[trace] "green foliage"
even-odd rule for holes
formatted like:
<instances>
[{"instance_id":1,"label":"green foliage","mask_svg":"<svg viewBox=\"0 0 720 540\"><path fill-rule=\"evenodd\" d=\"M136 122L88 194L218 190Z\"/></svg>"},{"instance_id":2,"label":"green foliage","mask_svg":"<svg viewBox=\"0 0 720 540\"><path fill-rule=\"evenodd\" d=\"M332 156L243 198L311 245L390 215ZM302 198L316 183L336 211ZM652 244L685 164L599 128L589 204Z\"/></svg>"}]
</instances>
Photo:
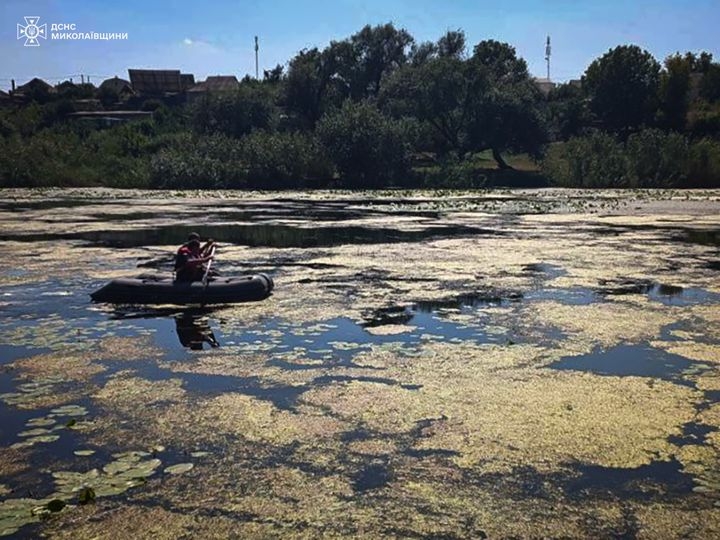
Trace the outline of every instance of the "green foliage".
<instances>
[{"instance_id":1,"label":"green foliage","mask_svg":"<svg viewBox=\"0 0 720 540\"><path fill-rule=\"evenodd\" d=\"M472 58L463 60L464 37L460 32L447 34L427 55L421 62L414 62L399 69L385 83L380 98L381 107L396 116L409 116L434 129L439 143L433 150L442 156L453 150L460 158L468 153L491 149L500 167L507 167L499 152L518 151L539 155L547 134L540 108L540 95L529 76L525 62L517 58L514 49L507 44L486 40L476 45Z\"/></svg>"},{"instance_id":2,"label":"green foliage","mask_svg":"<svg viewBox=\"0 0 720 540\"><path fill-rule=\"evenodd\" d=\"M183 188L200 189L241 188L246 187L247 174L243 167L242 156L242 145L240 141L221 135L194 137L186 135L176 140L174 144L157 152L150 160L150 174L152 185L159 188Z\"/></svg>"},{"instance_id":3,"label":"green foliage","mask_svg":"<svg viewBox=\"0 0 720 540\"><path fill-rule=\"evenodd\" d=\"M660 82L660 125L677 131L684 130L689 103L690 77L693 63L689 57L677 54L666 58L665 63L665 71L662 72Z\"/></svg>"},{"instance_id":4,"label":"green foliage","mask_svg":"<svg viewBox=\"0 0 720 540\"><path fill-rule=\"evenodd\" d=\"M317 127L318 136L328 151L341 175L344 185L353 188L375 188L406 179L409 171L408 155L409 151L407 128L403 123L386 118L375 106L367 102L354 103L347 100L340 110L323 117Z\"/></svg>"},{"instance_id":5,"label":"green foliage","mask_svg":"<svg viewBox=\"0 0 720 540\"><path fill-rule=\"evenodd\" d=\"M720 187L720 141L705 138L698 141L690 146L686 166L687 187L711 187L716 188Z\"/></svg>"},{"instance_id":6,"label":"green foliage","mask_svg":"<svg viewBox=\"0 0 720 540\"><path fill-rule=\"evenodd\" d=\"M616 47L590 64L583 77L583 87L590 99L590 107L606 129L623 134L652 122L656 108L660 73L660 66L650 53L634 45Z\"/></svg>"},{"instance_id":7,"label":"green foliage","mask_svg":"<svg viewBox=\"0 0 720 540\"><path fill-rule=\"evenodd\" d=\"M569 187L610 188L625 187L637 188L660 187L720 187L720 142L706 139L691 143L683 135L671 132L667 133L657 129L647 129L631 135L624 146L607 133L595 132L583 137L572 138L568 142L551 145L543 162L543 171L555 184Z\"/></svg>"},{"instance_id":8,"label":"green foliage","mask_svg":"<svg viewBox=\"0 0 720 540\"><path fill-rule=\"evenodd\" d=\"M467 114L473 94L481 91L486 84L485 74L469 70L469 65L457 57L431 58L420 65L407 65L397 71L385 83L380 98L381 106L392 115L398 117L410 117L431 127L435 132L437 144L431 149L440 154L445 154L451 150L462 154L469 150L467 139Z\"/></svg>"},{"instance_id":9,"label":"green foliage","mask_svg":"<svg viewBox=\"0 0 720 540\"><path fill-rule=\"evenodd\" d=\"M667 133L657 129L648 129L631 135L628 139L625 150L628 169L628 186L640 188L677 186L682 183L686 169L685 164L688 154L688 140L678 133Z\"/></svg>"},{"instance_id":10,"label":"green foliage","mask_svg":"<svg viewBox=\"0 0 720 540\"><path fill-rule=\"evenodd\" d=\"M720 64L714 63L709 65L701 80L700 85L699 92L702 97L711 103L714 102L720 101Z\"/></svg>"},{"instance_id":11,"label":"green foliage","mask_svg":"<svg viewBox=\"0 0 720 540\"><path fill-rule=\"evenodd\" d=\"M627 166L622 146L609 134L597 131L583 137L575 137L564 143L558 143L551 145L543 162L542 171L557 185L569 187L596 188L607 187L624 187L628 185L626 174Z\"/></svg>"},{"instance_id":12,"label":"green foliage","mask_svg":"<svg viewBox=\"0 0 720 540\"><path fill-rule=\"evenodd\" d=\"M332 178L333 166L324 148L314 136L297 132L285 133L277 133L257 131L242 139L242 159L247 165L248 186L263 189L299 188L314 183L325 181Z\"/></svg>"},{"instance_id":13,"label":"green foliage","mask_svg":"<svg viewBox=\"0 0 720 540\"><path fill-rule=\"evenodd\" d=\"M439 166L425 172L423 182L426 188L461 189L474 189L486 187L488 180L487 171L478 167L470 160L459 161L452 156L448 156Z\"/></svg>"},{"instance_id":14,"label":"green foliage","mask_svg":"<svg viewBox=\"0 0 720 540\"><path fill-rule=\"evenodd\" d=\"M276 115L274 96L266 87L255 85L251 83L243 83L237 91L213 95L209 95L198 101L192 109L192 125L195 132L199 134L221 134L231 137L239 138L257 129L268 129Z\"/></svg>"},{"instance_id":15,"label":"green foliage","mask_svg":"<svg viewBox=\"0 0 720 540\"><path fill-rule=\"evenodd\" d=\"M547 111L551 136L555 140L566 140L571 137L580 135L591 123L591 115L581 88L568 83L560 85L553 89L548 96L548 106Z\"/></svg>"},{"instance_id":16,"label":"green foliage","mask_svg":"<svg viewBox=\"0 0 720 540\"><path fill-rule=\"evenodd\" d=\"M136 97L130 101L153 114L152 118L112 126L70 118L79 100L95 95L107 109L115 105L119 97L114 91L65 82L52 91L36 80L25 93L29 103L0 109L0 186L103 185L122 187L220 188L293 188L338 185L353 188L375 188L421 181L428 185L462 188L507 182L513 185L541 182L542 177L532 172L550 140L568 141L550 146L542 168L559 184L589 187L614 186L718 185L717 139L720 135L720 68L708 53L675 55L666 59L663 71L651 55L635 46L618 46L593 62L586 71L582 88L562 84L544 98L529 75L526 63L508 43L484 40L467 52L465 35L461 30L449 31L435 42L416 43L408 32L389 23L365 28L324 48L300 51L289 63L286 75L282 65L265 72L262 82L246 76L236 91L208 95L190 105ZM522 154L531 158L512 169L502 156ZM605 133L588 131L592 125Z\"/></svg>"}]
</instances>

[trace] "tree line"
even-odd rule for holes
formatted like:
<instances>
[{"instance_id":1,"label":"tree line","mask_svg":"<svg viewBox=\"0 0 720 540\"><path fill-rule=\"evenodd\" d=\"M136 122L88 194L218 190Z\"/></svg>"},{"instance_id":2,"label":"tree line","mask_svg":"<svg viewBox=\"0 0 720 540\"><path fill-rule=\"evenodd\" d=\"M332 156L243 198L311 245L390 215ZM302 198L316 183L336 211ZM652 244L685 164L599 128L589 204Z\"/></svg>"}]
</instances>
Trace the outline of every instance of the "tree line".
<instances>
[{"instance_id":1,"label":"tree line","mask_svg":"<svg viewBox=\"0 0 720 540\"><path fill-rule=\"evenodd\" d=\"M709 53L674 54L660 63L649 53L634 45L617 46L590 63L579 84L562 84L543 94L512 45L488 39L469 47L462 31L450 31L434 42L417 42L406 30L387 24L362 28L358 33L324 47L302 50L286 64L264 72L263 80L245 79L231 92L208 94L193 103L180 104L154 99L145 100L141 108L154 111L153 118L106 128L68 119L74 100L92 91L91 87L60 86L55 94L32 96L29 104L0 110L0 186L73 185L106 185L122 187L276 189L314 187L378 188L383 187L480 187L502 183L513 185L550 183L587 187L720 186L720 66ZM108 105L118 98L106 93L100 98Z\"/></svg>"}]
</instances>

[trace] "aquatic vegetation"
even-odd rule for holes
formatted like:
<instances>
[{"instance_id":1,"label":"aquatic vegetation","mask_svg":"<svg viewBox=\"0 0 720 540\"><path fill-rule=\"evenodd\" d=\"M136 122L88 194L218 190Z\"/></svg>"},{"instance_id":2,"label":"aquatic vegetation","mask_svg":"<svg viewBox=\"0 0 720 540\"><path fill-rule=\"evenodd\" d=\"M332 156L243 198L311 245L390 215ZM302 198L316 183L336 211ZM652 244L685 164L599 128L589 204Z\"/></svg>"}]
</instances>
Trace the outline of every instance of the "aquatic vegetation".
<instances>
[{"instance_id":1,"label":"aquatic vegetation","mask_svg":"<svg viewBox=\"0 0 720 540\"><path fill-rule=\"evenodd\" d=\"M0 203L0 214L13 240L0 244L0 255L25 254L0 288L1 323L0 420L5 420L0 449L0 530L57 537L476 537L715 537L719 531L720 411L717 404L720 319L717 272L706 265L715 248L703 238L689 239L688 230L717 230L719 192L686 192L549 190L545 191L236 193L51 190L41 193L13 190L20 211ZM218 265L229 274L261 269L272 274L278 286L266 302L212 308L196 313L221 343L217 349L190 352L178 343L173 307L139 308L90 304L86 294L107 278L144 272L168 272L167 261L189 230L224 235ZM70 260L54 251L59 243L71 252ZM63 238L58 222L74 234Z\"/></svg>"}]
</instances>

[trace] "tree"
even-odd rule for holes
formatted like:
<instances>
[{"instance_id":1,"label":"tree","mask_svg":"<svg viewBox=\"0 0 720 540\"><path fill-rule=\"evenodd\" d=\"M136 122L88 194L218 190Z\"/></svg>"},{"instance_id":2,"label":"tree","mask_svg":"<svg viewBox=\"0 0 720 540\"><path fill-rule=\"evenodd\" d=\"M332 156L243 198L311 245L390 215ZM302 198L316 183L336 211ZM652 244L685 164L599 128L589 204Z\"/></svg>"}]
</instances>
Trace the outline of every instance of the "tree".
<instances>
[{"instance_id":1,"label":"tree","mask_svg":"<svg viewBox=\"0 0 720 540\"><path fill-rule=\"evenodd\" d=\"M242 83L236 91L214 95L208 95L195 104L193 111L193 128L197 133L206 134L220 133L232 137L238 138L257 129L265 129L269 127L275 115L274 97L269 89L253 80L248 83Z\"/></svg>"},{"instance_id":2,"label":"tree","mask_svg":"<svg viewBox=\"0 0 720 540\"><path fill-rule=\"evenodd\" d=\"M484 87L484 92L473 91L471 95L472 102L469 108L468 127L468 137L471 148L476 151L490 149L500 169L510 169L509 165L503 159L501 153L507 151L526 152L538 158L547 137L547 131L541 110L542 97L529 74L526 62L516 56L515 49L509 45L492 40L487 40L476 45L469 61L471 68L469 73L484 73L487 78L487 83ZM479 80L479 75L473 75L473 80Z\"/></svg>"},{"instance_id":3,"label":"tree","mask_svg":"<svg viewBox=\"0 0 720 540\"><path fill-rule=\"evenodd\" d=\"M437 135L437 144L433 151L441 155L453 150L461 157L469 150L467 138L467 122L473 93L484 92L485 78L483 73L470 72L468 62L452 57L439 58L435 57L419 65L407 65L397 71L384 84L380 99L383 108L396 117L412 117L430 126Z\"/></svg>"},{"instance_id":4,"label":"tree","mask_svg":"<svg viewBox=\"0 0 720 540\"><path fill-rule=\"evenodd\" d=\"M712 63L708 68L701 79L699 92L701 97L710 102L714 102L720 100L720 64L716 63Z\"/></svg>"},{"instance_id":5,"label":"tree","mask_svg":"<svg viewBox=\"0 0 720 540\"><path fill-rule=\"evenodd\" d=\"M263 70L263 78L264 82L277 83L281 81L282 79L284 68L281 64L277 64L276 67L270 70Z\"/></svg>"},{"instance_id":6,"label":"tree","mask_svg":"<svg viewBox=\"0 0 720 540\"><path fill-rule=\"evenodd\" d=\"M553 137L562 140L566 140L574 136L580 135L582 131L589 127L591 123L591 115L581 88L571 83L559 85L551 90L548 96L548 114L553 133Z\"/></svg>"},{"instance_id":7,"label":"tree","mask_svg":"<svg viewBox=\"0 0 720 540\"><path fill-rule=\"evenodd\" d=\"M355 100L379 95L382 78L406 63L410 47L415 41L405 29L396 29L391 22L384 25L373 26L367 25L349 39L352 53L345 57L353 63L344 67L341 63L338 67L341 73L345 70L349 70L353 74L350 78L351 84L351 95Z\"/></svg>"},{"instance_id":8,"label":"tree","mask_svg":"<svg viewBox=\"0 0 720 540\"><path fill-rule=\"evenodd\" d=\"M283 100L288 110L296 116L303 127L312 129L320 118L327 107L326 98L335 69L332 54L328 51L321 52L316 48L300 51L289 63L288 74L285 82Z\"/></svg>"},{"instance_id":9,"label":"tree","mask_svg":"<svg viewBox=\"0 0 720 540\"><path fill-rule=\"evenodd\" d=\"M316 132L335 164L347 186L354 188L374 188L384 186L394 180L402 180L408 173L408 155L409 147L403 123L385 117L375 106L367 101L355 102L347 100L340 109L324 116L318 124Z\"/></svg>"},{"instance_id":10,"label":"tree","mask_svg":"<svg viewBox=\"0 0 720 540\"><path fill-rule=\"evenodd\" d=\"M466 42L464 33L461 29L456 31L449 31L439 39L436 47L438 56L442 58L462 58L465 53Z\"/></svg>"},{"instance_id":11,"label":"tree","mask_svg":"<svg viewBox=\"0 0 720 540\"><path fill-rule=\"evenodd\" d=\"M658 104L657 99L660 74L660 66L650 53L634 45L616 47L591 63L582 79L583 88L589 97L591 110L595 113L606 129L617 132L626 137L628 133L652 122Z\"/></svg>"},{"instance_id":12,"label":"tree","mask_svg":"<svg viewBox=\"0 0 720 540\"><path fill-rule=\"evenodd\" d=\"M540 111L541 97L529 75L524 60L516 58L514 49L508 45L493 41L485 41L476 46L472 57L466 60L462 59L462 50L455 48L452 55L444 56L437 55L418 65L412 64L403 67L385 82L379 103L396 116L411 116L433 128L441 141L435 151L441 154L454 150L460 159L468 152L490 149L500 168L510 168L500 154L508 150L528 152L537 156L546 138L544 122Z\"/></svg>"},{"instance_id":13,"label":"tree","mask_svg":"<svg viewBox=\"0 0 720 540\"><path fill-rule=\"evenodd\" d=\"M694 65L693 56L689 53L684 56L676 54L665 59L665 70L661 73L659 93L660 101L660 124L672 130L682 131L685 127L689 101L690 75Z\"/></svg>"}]
</instances>

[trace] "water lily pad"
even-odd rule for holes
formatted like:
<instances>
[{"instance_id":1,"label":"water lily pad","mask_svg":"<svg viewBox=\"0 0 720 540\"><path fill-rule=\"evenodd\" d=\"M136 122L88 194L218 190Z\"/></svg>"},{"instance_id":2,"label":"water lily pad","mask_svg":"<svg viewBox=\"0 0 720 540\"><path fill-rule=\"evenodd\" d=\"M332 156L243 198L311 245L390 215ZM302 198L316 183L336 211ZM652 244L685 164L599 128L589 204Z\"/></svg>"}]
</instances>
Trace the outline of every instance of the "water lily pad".
<instances>
[{"instance_id":1,"label":"water lily pad","mask_svg":"<svg viewBox=\"0 0 720 540\"><path fill-rule=\"evenodd\" d=\"M56 416L83 416L89 414L86 408L81 406L75 405L66 405L53 409L52 409L51 413Z\"/></svg>"},{"instance_id":2,"label":"water lily pad","mask_svg":"<svg viewBox=\"0 0 720 540\"><path fill-rule=\"evenodd\" d=\"M189 471L194 468L194 463L182 463L174 465L165 468L164 472L170 474L181 474Z\"/></svg>"},{"instance_id":3,"label":"water lily pad","mask_svg":"<svg viewBox=\"0 0 720 540\"><path fill-rule=\"evenodd\" d=\"M26 426L31 427L45 427L53 425L57 422L53 419L48 417L40 417L31 419L26 422Z\"/></svg>"}]
</instances>

